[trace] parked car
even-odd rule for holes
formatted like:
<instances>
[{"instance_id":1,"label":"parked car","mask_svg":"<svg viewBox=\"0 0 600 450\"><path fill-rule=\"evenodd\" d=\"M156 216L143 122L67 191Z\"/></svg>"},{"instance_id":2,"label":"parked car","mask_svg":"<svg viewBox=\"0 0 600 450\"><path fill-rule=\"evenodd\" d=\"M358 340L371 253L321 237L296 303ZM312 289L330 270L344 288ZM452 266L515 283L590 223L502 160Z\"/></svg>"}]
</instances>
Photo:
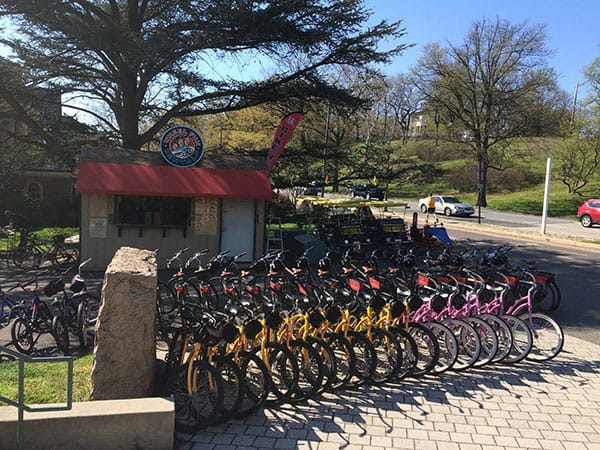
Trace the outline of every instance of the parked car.
<instances>
[{"instance_id":1,"label":"parked car","mask_svg":"<svg viewBox=\"0 0 600 450\"><path fill-rule=\"evenodd\" d=\"M373 184L367 183L359 183L349 189L353 198L359 196L367 199L373 199L384 200L385 196L385 190Z\"/></svg>"},{"instance_id":2,"label":"parked car","mask_svg":"<svg viewBox=\"0 0 600 450\"><path fill-rule=\"evenodd\" d=\"M447 216L471 216L475 211L472 205L461 202L456 196L442 195L434 195L436 213L441 213ZM427 203L427 197L426 197L419 200L419 208L421 212L426 213L428 208Z\"/></svg>"},{"instance_id":3,"label":"parked car","mask_svg":"<svg viewBox=\"0 0 600 450\"><path fill-rule=\"evenodd\" d=\"M583 227L590 227L594 224L600 224L600 200L596 199L590 199L584 201L579 207L577 211L577 217Z\"/></svg>"},{"instance_id":4,"label":"parked car","mask_svg":"<svg viewBox=\"0 0 600 450\"><path fill-rule=\"evenodd\" d=\"M304 190L303 194L309 196L313 196L320 195L323 191L323 181L313 180L307 186Z\"/></svg>"}]
</instances>

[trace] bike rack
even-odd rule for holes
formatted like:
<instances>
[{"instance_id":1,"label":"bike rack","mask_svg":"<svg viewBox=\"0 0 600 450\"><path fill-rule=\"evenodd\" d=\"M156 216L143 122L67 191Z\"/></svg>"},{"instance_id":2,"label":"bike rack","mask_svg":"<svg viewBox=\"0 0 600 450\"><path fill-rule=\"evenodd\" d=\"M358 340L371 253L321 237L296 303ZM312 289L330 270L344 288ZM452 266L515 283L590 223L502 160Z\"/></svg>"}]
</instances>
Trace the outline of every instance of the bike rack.
<instances>
[{"instance_id":1,"label":"bike rack","mask_svg":"<svg viewBox=\"0 0 600 450\"><path fill-rule=\"evenodd\" d=\"M21 353L0 345L0 353L5 353L16 358L19 362L18 367L18 400L14 400L0 395L0 400L18 408L17 434L18 450L23 449L23 432L24 412L60 411L72 409L73 383L73 357L69 356L55 357L32 357ZM25 362L33 363L48 362L67 362L68 371L67 376L67 400L65 405L47 406L35 407L29 406L24 403L24 374Z\"/></svg>"}]
</instances>

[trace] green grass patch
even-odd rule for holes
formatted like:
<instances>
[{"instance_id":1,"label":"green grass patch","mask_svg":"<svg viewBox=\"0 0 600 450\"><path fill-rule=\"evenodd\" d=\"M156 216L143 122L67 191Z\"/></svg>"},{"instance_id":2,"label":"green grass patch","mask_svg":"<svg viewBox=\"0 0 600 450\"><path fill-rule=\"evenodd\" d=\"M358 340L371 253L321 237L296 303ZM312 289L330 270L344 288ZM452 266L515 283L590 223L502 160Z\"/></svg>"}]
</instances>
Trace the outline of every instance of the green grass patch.
<instances>
[{"instance_id":1,"label":"green grass patch","mask_svg":"<svg viewBox=\"0 0 600 450\"><path fill-rule=\"evenodd\" d=\"M79 228L75 227L50 227L32 231L37 237L44 241L52 240L53 237L61 234L67 237L79 235ZM0 250L7 250L16 247L20 240L20 233L16 232L14 235L0 238Z\"/></svg>"},{"instance_id":2,"label":"green grass patch","mask_svg":"<svg viewBox=\"0 0 600 450\"><path fill-rule=\"evenodd\" d=\"M29 363L28 361L25 365L24 392L24 400L26 404L66 403L67 398L67 362L56 363L44 362ZM91 390L91 374L93 362L93 354L74 359L73 376L73 401L80 402L90 400ZM0 395L14 400L18 400L18 361L3 361L0 365ZM0 406L7 404L0 402Z\"/></svg>"}]
</instances>

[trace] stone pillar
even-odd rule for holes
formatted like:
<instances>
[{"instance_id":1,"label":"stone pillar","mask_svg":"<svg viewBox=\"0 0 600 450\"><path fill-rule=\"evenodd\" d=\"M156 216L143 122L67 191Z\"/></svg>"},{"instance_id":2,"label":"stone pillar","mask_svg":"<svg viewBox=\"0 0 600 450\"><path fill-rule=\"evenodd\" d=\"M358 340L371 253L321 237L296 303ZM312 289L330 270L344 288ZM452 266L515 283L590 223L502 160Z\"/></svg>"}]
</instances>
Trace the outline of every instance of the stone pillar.
<instances>
[{"instance_id":1,"label":"stone pillar","mask_svg":"<svg viewBox=\"0 0 600 450\"><path fill-rule=\"evenodd\" d=\"M153 394L155 360L156 356L155 341L155 306L157 279L157 267L154 253L147 250L125 247L121 247L115 254L106 271L102 288L101 303L98 320L96 324L96 342L94 350L94 363L92 371L92 400L101 400L148 397Z\"/></svg>"}]
</instances>

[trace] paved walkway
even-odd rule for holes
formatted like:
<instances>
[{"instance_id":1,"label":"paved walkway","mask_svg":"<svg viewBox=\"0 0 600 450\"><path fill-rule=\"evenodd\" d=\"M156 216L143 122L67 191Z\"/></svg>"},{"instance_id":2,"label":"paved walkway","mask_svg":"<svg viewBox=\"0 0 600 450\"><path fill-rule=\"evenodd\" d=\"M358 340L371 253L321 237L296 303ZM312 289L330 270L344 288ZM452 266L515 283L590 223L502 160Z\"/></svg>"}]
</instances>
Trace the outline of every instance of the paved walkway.
<instances>
[{"instance_id":1,"label":"paved walkway","mask_svg":"<svg viewBox=\"0 0 600 450\"><path fill-rule=\"evenodd\" d=\"M264 410L244 420L238 420L207 429L194 435L179 434L177 448L181 450L256 449L366 450L391 449L569 449L600 449L600 346L566 335L564 351L553 360L543 363L524 362L514 366L494 366L462 373L450 373L421 380L406 380L398 385L388 385L326 395L320 400L297 406L286 405L275 410Z\"/></svg>"}]
</instances>

